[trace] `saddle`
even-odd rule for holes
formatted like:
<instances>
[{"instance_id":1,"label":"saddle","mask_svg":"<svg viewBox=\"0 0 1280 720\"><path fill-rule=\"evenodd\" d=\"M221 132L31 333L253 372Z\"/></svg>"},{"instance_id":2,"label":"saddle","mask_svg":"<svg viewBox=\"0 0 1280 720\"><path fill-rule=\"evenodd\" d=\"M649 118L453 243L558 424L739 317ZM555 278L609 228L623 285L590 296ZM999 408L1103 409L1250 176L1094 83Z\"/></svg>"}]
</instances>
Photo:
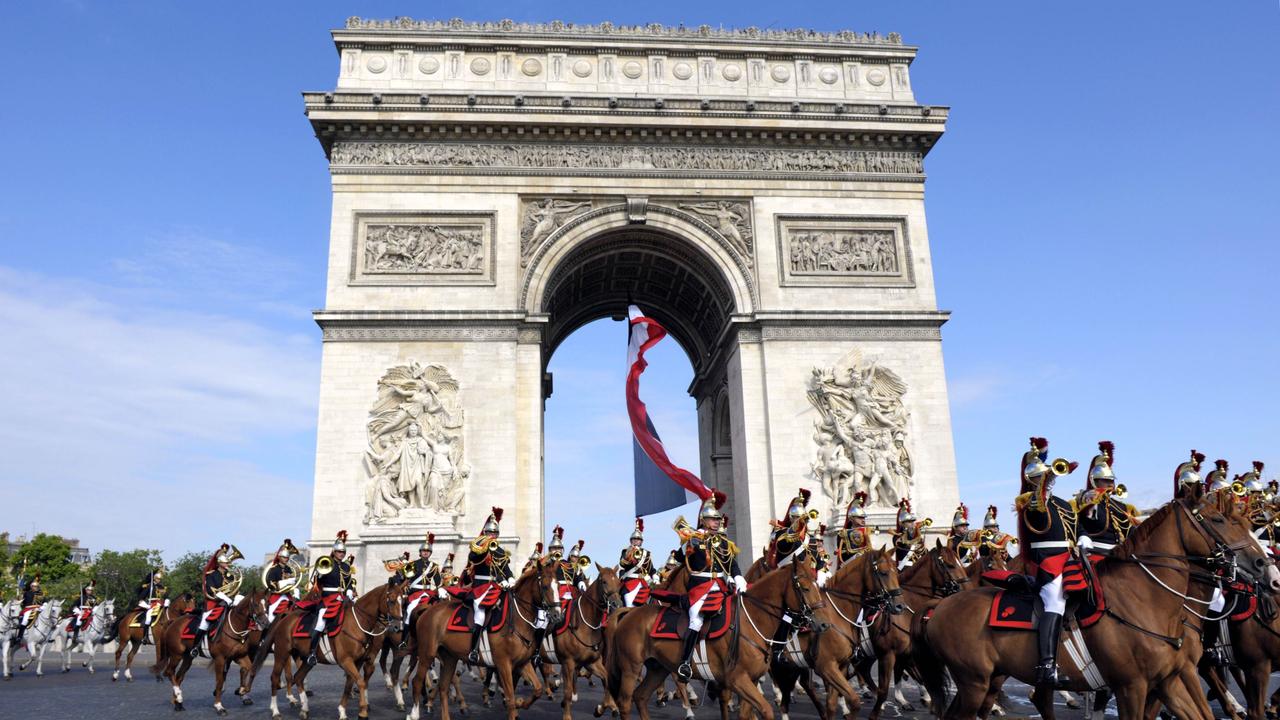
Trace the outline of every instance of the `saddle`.
<instances>
[{"instance_id":1,"label":"saddle","mask_svg":"<svg viewBox=\"0 0 1280 720\"><path fill-rule=\"evenodd\" d=\"M216 638L221 628L222 622L224 618L226 609L225 606L219 605L210 611L208 620L210 624L210 629L206 637L211 641ZM185 640L193 640L200 622L201 614L197 612L190 615L181 633L181 638Z\"/></svg>"},{"instance_id":2,"label":"saddle","mask_svg":"<svg viewBox=\"0 0 1280 720\"><path fill-rule=\"evenodd\" d=\"M87 627L87 624L92 615L92 608L83 608L80 613L79 622L82 629ZM74 632L73 624L76 618L74 613L66 619L66 632Z\"/></svg>"},{"instance_id":3,"label":"saddle","mask_svg":"<svg viewBox=\"0 0 1280 720\"><path fill-rule=\"evenodd\" d=\"M317 613L323 611L326 623L325 628L325 634L329 637L335 637L341 632L345 618L346 602L341 594L333 594L320 601L314 600L299 601L295 607L304 611L298 618L294 626L292 637L297 638L308 638L315 623Z\"/></svg>"},{"instance_id":4,"label":"saddle","mask_svg":"<svg viewBox=\"0 0 1280 720\"><path fill-rule=\"evenodd\" d=\"M702 614L707 617L704 623L702 634L703 638L709 640L718 638L726 634L733 624L735 604L731 602L725 602L726 595L718 594L708 598L702 609ZM689 622L687 609L668 606L660 611L650 631L650 636L657 639L682 639L687 635ZM708 607L714 599L718 606L709 611Z\"/></svg>"},{"instance_id":5,"label":"saddle","mask_svg":"<svg viewBox=\"0 0 1280 720\"><path fill-rule=\"evenodd\" d=\"M994 629L1023 630L1035 630L1038 626L1043 607L1033 577L1009 571L988 571L982 576L1000 588L993 597L988 617L988 626ZM1086 628L1096 623L1106 610L1102 587L1093 573L1086 573L1081 576L1086 580L1085 589L1068 593L1068 615L1077 620L1081 628Z\"/></svg>"},{"instance_id":6,"label":"saddle","mask_svg":"<svg viewBox=\"0 0 1280 720\"><path fill-rule=\"evenodd\" d=\"M510 596L504 592L495 601L494 609L486 614L485 629L492 633L500 631L506 624L510 608ZM447 631L458 632L471 632L473 628L472 621L473 608L470 604L464 602L454 609L446 626Z\"/></svg>"},{"instance_id":7,"label":"saddle","mask_svg":"<svg viewBox=\"0 0 1280 720\"><path fill-rule=\"evenodd\" d=\"M487 593L481 607L492 607L497 605L500 601L505 603L506 591L499 589L499 592L490 592L490 589L497 586L491 583L479 588L455 587L446 588L447 592L455 598L467 604L473 603L477 592L482 592Z\"/></svg>"},{"instance_id":8,"label":"saddle","mask_svg":"<svg viewBox=\"0 0 1280 720\"><path fill-rule=\"evenodd\" d=\"M623 581L623 595L629 594L639 588L634 600L634 605L638 606L647 604L652 593L651 589L648 584L642 578L631 578Z\"/></svg>"}]
</instances>

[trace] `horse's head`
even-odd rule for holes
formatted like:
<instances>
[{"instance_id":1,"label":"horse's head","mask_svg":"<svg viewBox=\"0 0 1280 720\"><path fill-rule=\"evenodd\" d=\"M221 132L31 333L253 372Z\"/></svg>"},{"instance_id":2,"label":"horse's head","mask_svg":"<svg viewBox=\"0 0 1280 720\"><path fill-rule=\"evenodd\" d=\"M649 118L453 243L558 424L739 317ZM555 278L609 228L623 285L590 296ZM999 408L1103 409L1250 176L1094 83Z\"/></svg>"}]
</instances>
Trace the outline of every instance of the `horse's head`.
<instances>
[{"instance_id":1,"label":"horse's head","mask_svg":"<svg viewBox=\"0 0 1280 720\"><path fill-rule=\"evenodd\" d=\"M871 550L862 555L863 603L866 607L883 607L893 614L900 614L906 608L901 601L902 595L894 552L890 547L879 550Z\"/></svg>"},{"instance_id":2,"label":"horse's head","mask_svg":"<svg viewBox=\"0 0 1280 720\"><path fill-rule=\"evenodd\" d=\"M966 570L954 549L948 545L943 544L940 539L935 541L935 547L929 551L927 558L931 580L931 585L935 592L945 597L956 593L963 589L968 577Z\"/></svg>"},{"instance_id":3,"label":"horse's head","mask_svg":"<svg viewBox=\"0 0 1280 720\"><path fill-rule=\"evenodd\" d=\"M1197 503L1191 497L1173 501L1192 517L1199 533L1183 533L1179 524L1180 540L1186 553L1191 556L1199 556L1215 560L1230 576L1238 573L1251 583L1260 584L1271 592L1280 592L1280 575L1273 560L1253 534L1253 526L1244 511L1234 503Z\"/></svg>"},{"instance_id":4,"label":"horse's head","mask_svg":"<svg viewBox=\"0 0 1280 720\"><path fill-rule=\"evenodd\" d=\"M812 624L814 611L825 606L825 602L822 597L815 568L811 561L807 559L790 563L789 568L781 568L766 575L758 582L766 594L770 594L769 587L770 581L775 582L774 578L781 576L787 578L787 584L782 593L783 611L797 615L800 627Z\"/></svg>"},{"instance_id":5,"label":"horse's head","mask_svg":"<svg viewBox=\"0 0 1280 720\"><path fill-rule=\"evenodd\" d=\"M984 569L988 571L1001 571L1008 570L1008 559L1009 561L1008 551L1003 549L993 549L983 558L984 562Z\"/></svg>"},{"instance_id":6,"label":"horse's head","mask_svg":"<svg viewBox=\"0 0 1280 720\"><path fill-rule=\"evenodd\" d=\"M245 607L249 616L258 627L265 630L269 624L268 619L268 593L264 590L258 590L253 592L242 600L242 603Z\"/></svg>"},{"instance_id":7,"label":"horse's head","mask_svg":"<svg viewBox=\"0 0 1280 720\"><path fill-rule=\"evenodd\" d=\"M114 618L114 599L109 599L93 607L93 614L101 618L106 622L110 623Z\"/></svg>"},{"instance_id":8,"label":"horse's head","mask_svg":"<svg viewBox=\"0 0 1280 720\"><path fill-rule=\"evenodd\" d=\"M190 592L183 592L170 604L174 614L184 614L192 612L195 608L194 598Z\"/></svg>"},{"instance_id":9,"label":"horse's head","mask_svg":"<svg viewBox=\"0 0 1280 720\"><path fill-rule=\"evenodd\" d=\"M542 558L520 578L515 589L517 596L536 608L545 611L553 624L559 622L560 614L558 583L556 575L559 560L546 558Z\"/></svg>"},{"instance_id":10,"label":"horse's head","mask_svg":"<svg viewBox=\"0 0 1280 720\"><path fill-rule=\"evenodd\" d=\"M595 599L606 612L611 612L623 606L622 593L622 581L612 567L602 566L598 563L594 563L597 570L597 578L593 584L597 595Z\"/></svg>"},{"instance_id":11,"label":"horse's head","mask_svg":"<svg viewBox=\"0 0 1280 720\"><path fill-rule=\"evenodd\" d=\"M393 583L380 587L383 597L378 609L380 618L385 619L390 632L399 632L403 629L404 615L404 605L402 601L405 583Z\"/></svg>"}]
</instances>

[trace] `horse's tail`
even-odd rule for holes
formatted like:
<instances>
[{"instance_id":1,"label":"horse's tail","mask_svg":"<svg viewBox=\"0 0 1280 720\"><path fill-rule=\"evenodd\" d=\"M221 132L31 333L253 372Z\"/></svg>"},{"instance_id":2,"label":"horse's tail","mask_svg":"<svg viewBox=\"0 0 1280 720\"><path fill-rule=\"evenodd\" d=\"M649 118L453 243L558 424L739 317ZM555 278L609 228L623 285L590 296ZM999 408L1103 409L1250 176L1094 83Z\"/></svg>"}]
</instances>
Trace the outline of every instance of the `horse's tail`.
<instances>
[{"instance_id":1,"label":"horse's tail","mask_svg":"<svg viewBox=\"0 0 1280 720\"><path fill-rule=\"evenodd\" d=\"M922 618L918 620L919 626L912 634L910 656L921 681L929 692L932 703L931 711L935 717L942 718L947 705L946 668L944 662L933 650L928 639L928 619Z\"/></svg>"},{"instance_id":2,"label":"horse's tail","mask_svg":"<svg viewBox=\"0 0 1280 720\"><path fill-rule=\"evenodd\" d=\"M616 621L609 624L613 631L607 638L605 652L605 661L606 673L605 684L610 697L616 702L618 695L621 690L622 676L620 664L618 645L616 641L617 625Z\"/></svg>"},{"instance_id":3,"label":"horse's tail","mask_svg":"<svg viewBox=\"0 0 1280 720\"><path fill-rule=\"evenodd\" d=\"M280 630L280 628L288 625L284 620L288 613L276 617L263 632L257 649L253 659L251 670L245 684L245 695L250 691L256 676L273 650L276 643L276 635Z\"/></svg>"}]
</instances>

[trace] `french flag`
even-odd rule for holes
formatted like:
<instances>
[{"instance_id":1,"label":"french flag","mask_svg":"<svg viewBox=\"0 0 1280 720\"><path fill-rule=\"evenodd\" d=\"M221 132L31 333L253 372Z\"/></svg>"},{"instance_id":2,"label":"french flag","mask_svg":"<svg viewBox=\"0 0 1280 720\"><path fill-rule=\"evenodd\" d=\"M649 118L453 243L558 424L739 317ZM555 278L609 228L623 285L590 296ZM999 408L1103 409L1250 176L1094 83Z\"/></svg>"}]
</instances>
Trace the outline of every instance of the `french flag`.
<instances>
[{"instance_id":1,"label":"french flag","mask_svg":"<svg viewBox=\"0 0 1280 720\"><path fill-rule=\"evenodd\" d=\"M639 395L640 376L647 366L643 353L666 337L666 330L655 320L646 316L635 304L628 307L629 326L628 369L626 384L626 403L633 434L635 497L635 515L642 516L666 511L696 500L704 500L714 493L693 473L677 466L669 459L659 436Z\"/></svg>"}]
</instances>

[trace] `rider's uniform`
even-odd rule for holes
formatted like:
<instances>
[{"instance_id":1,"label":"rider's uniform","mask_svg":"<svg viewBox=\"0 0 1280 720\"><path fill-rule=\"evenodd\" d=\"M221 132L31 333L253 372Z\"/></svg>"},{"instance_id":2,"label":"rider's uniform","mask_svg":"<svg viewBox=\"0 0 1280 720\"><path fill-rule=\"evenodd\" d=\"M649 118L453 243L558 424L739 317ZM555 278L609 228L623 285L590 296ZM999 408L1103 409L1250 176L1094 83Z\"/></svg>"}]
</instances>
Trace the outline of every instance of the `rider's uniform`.
<instances>
[{"instance_id":1,"label":"rider's uniform","mask_svg":"<svg viewBox=\"0 0 1280 720\"><path fill-rule=\"evenodd\" d=\"M189 651L191 657L198 657L201 650L201 644L210 629L210 618L216 609L234 604L234 599L227 594L228 578L226 574L230 563L234 560L231 546L224 543L205 565L202 580L202 595L204 599L204 609L200 613L200 621Z\"/></svg>"},{"instance_id":2,"label":"rider's uniform","mask_svg":"<svg viewBox=\"0 0 1280 720\"><path fill-rule=\"evenodd\" d=\"M997 518L998 511L996 505L990 505L984 518L983 526L980 537L979 554L985 558L997 554L1002 554L1007 558L1009 550L1009 546L1018 542L1013 536L1001 531Z\"/></svg>"},{"instance_id":3,"label":"rider's uniform","mask_svg":"<svg viewBox=\"0 0 1280 720\"><path fill-rule=\"evenodd\" d=\"M621 551L617 572L622 584L624 607L631 607L644 604L648 601L650 583L657 581L657 575L654 568L650 551L643 547L643 518L636 517L634 530L629 539L630 544Z\"/></svg>"},{"instance_id":4,"label":"rider's uniform","mask_svg":"<svg viewBox=\"0 0 1280 720\"><path fill-rule=\"evenodd\" d=\"M318 559L312 567L311 576L315 585L314 589L319 592L321 607L316 609L316 621L310 633L310 652L306 661L308 665L314 665L317 660L317 654L323 633L327 630L326 614L330 614L343 604L344 600L354 600L356 596L356 583L351 559L346 556L346 547L347 531L339 531L330 553Z\"/></svg>"},{"instance_id":5,"label":"rider's uniform","mask_svg":"<svg viewBox=\"0 0 1280 720\"><path fill-rule=\"evenodd\" d=\"M288 560L296 551L290 539L286 538L273 558L265 576L267 593L267 620L270 624L277 616L288 612L294 601L300 596L297 573Z\"/></svg>"},{"instance_id":6,"label":"rider's uniform","mask_svg":"<svg viewBox=\"0 0 1280 720\"><path fill-rule=\"evenodd\" d=\"M676 521L676 530L682 542L681 553L689 573L689 585L687 593L689 626L678 674L686 681L692 672L689 661L703 624L702 610L710 600L720 600L729 589L728 581L732 580L738 592L746 591L747 583L741 574L737 559L739 549L728 537L723 528L712 530L705 527L713 519L724 519L716 504L723 501L718 495L704 500L699 513L699 530L691 529L681 518Z\"/></svg>"},{"instance_id":7,"label":"rider's uniform","mask_svg":"<svg viewBox=\"0 0 1280 720\"><path fill-rule=\"evenodd\" d=\"M903 569L916 562L926 554L923 529L932 525L932 519L918 520L912 510L909 499L905 498L899 502L895 528L892 533L895 556L899 570Z\"/></svg>"},{"instance_id":8,"label":"rider's uniform","mask_svg":"<svg viewBox=\"0 0 1280 720\"><path fill-rule=\"evenodd\" d=\"M764 558L767 569L775 569L789 564L798 556L803 556L806 551L806 539L810 518L808 514L807 506L812 493L802 487L789 504L784 520L771 521L772 529Z\"/></svg>"},{"instance_id":9,"label":"rider's uniform","mask_svg":"<svg viewBox=\"0 0 1280 720\"><path fill-rule=\"evenodd\" d=\"M22 609L19 616L19 628L18 637L21 638L25 630L36 618L45 599L45 595L41 587L40 577L38 573L34 578L29 581L23 589L21 605Z\"/></svg>"},{"instance_id":10,"label":"rider's uniform","mask_svg":"<svg viewBox=\"0 0 1280 720\"><path fill-rule=\"evenodd\" d=\"M142 611L139 615L139 624L143 627L144 644L150 641L150 629L160 608L168 606L170 600L164 599L168 589L163 583L164 572L162 567L150 571L135 590L135 606Z\"/></svg>"},{"instance_id":11,"label":"rider's uniform","mask_svg":"<svg viewBox=\"0 0 1280 720\"><path fill-rule=\"evenodd\" d=\"M962 564L968 566L978 555L978 550L981 542L980 533L969 529L969 510L965 504L961 502L953 516L953 523L947 538L947 544L957 555Z\"/></svg>"},{"instance_id":12,"label":"rider's uniform","mask_svg":"<svg viewBox=\"0 0 1280 720\"><path fill-rule=\"evenodd\" d=\"M1046 465L1048 441L1042 438L1032 438L1032 448L1023 455L1021 475L1022 491L1015 501L1019 532L1026 559L1026 571L1035 576L1044 611L1039 627L1039 642L1040 664L1037 668L1037 683L1054 684L1057 678L1056 661L1059 634L1066 602L1065 572L1071 570L1073 584L1079 579L1072 556L1077 520L1073 504L1051 493L1053 478L1074 471L1076 464L1059 461Z\"/></svg>"},{"instance_id":13,"label":"rider's uniform","mask_svg":"<svg viewBox=\"0 0 1280 720\"><path fill-rule=\"evenodd\" d=\"M469 660L474 664L480 659L476 648L486 621L486 607L493 604L500 595L502 588L513 586L509 553L499 545L499 525L503 509L494 507L483 526L481 533L470 545L467 564L461 576L461 584L469 587L473 606L473 633Z\"/></svg>"},{"instance_id":14,"label":"rider's uniform","mask_svg":"<svg viewBox=\"0 0 1280 720\"><path fill-rule=\"evenodd\" d=\"M569 601L577 592L585 591L587 584L587 579L583 568L585 564L582 560L584 556L580 553L584 545L584 541L580 539L570 550L568 557L560 560L557 564L555 572L556 585L559 598L562 604Z\"/></svg>"},{"instance_id":15,"label":"rider's uniform","mask_svg":"<svg viewBox=\"0 0 1280 720\"><path fill-rule=\"evenodd\" d=\"M409 583L404 616L406 620L410 618L415 610L423 603L430 603L441 587L441 571L439 565L430 559L431 552L434 542L434 534L428 534L427 538L419 549L420 557L412 562L404 571Z\"/></svg>"},{"instance_id":16,"label":"rider's uniform","mask_svg":"<svg viewBox=\"0 0 1280 720\"><path fill-rule=\"evenodd\" d=\"M854 559L860 555L872 549L871 542L871 530L866 525L865 504L867 497L866 493L858 492L846 509L844 527L836 533L835 539L837 568Z\"/></svg>"},{"instance_id":17,"label":"rider's uniform","mask_svg":"<svg viewBox=\"0 0 1280 720\"><path fill-rule=\"evenodd\" d=\"M97 603L95 581L92 580L82 588L72 612L71 619L72 636L71 641L73 645L77 642L79 633L82 628L82 617L85 610L91 610Z\"/></svg>"},{"instance_id":18,"label":"rider's uniform","mask_svg":"<svg viewBox=\"0 0 1280 720\"><path fill-rule=\"evenodd\" d=\"M1086 488L1076 495L1072 503L1078 519L1077 544L1097 558L1108 557L1116 545L1124 540L1134 525L1138 524L1138 509L1115 496L1115 477L1112 465L1113 461L1114 445L1108 441L1099 442L1100 452L1091 462Z\"/></svg>"}]
</instances>

